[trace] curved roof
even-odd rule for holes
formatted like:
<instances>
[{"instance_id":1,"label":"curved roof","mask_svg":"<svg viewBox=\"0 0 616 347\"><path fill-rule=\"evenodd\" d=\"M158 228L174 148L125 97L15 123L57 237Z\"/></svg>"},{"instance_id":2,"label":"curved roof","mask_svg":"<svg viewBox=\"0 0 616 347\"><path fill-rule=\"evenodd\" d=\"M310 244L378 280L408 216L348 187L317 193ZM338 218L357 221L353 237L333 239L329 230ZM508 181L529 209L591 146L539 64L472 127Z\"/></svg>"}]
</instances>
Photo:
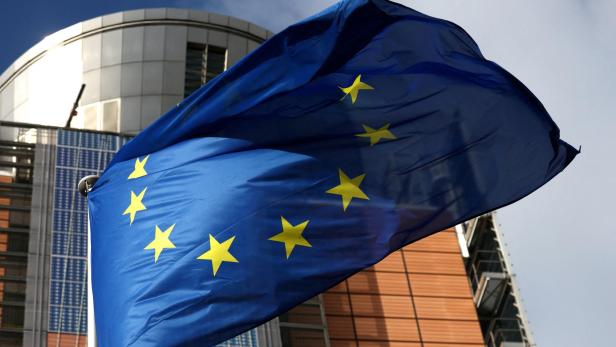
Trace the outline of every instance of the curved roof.
<instances>
[{"instance_id":1,"label":"curved roof","mask_svg":"<svg viewBox=\"0 0 616 347\"><path fill-rule=\"evenodd\" d=\"M152 8L119 12L94 18L80 22L51 34L25 52L4 71L0 77L0 92L18 75L28 67L41 58L50 50L56 47L66 45L77 40L106 31L135 26L154 25L176 25L191 26L212 29L232 33L260 43L272 36L272 32L261 27L243 20L228 16L202 11L174 8Z\"/></svg>"}]
</instances>

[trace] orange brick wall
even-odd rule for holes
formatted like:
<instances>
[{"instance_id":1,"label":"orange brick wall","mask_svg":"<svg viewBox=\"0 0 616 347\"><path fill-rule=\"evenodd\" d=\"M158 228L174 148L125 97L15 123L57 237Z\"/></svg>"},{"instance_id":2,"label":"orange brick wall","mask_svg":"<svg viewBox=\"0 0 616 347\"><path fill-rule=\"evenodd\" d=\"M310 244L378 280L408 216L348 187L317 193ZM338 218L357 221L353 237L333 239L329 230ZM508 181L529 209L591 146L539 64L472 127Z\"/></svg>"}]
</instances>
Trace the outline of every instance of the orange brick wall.
<instances>
[{"instance_id":1,"label":"orange brick wall","mask_svg":"<svg viewBox=\"0 0 616 347\"><path fill-rule=\"evenodd\" d=\"M9 227L9 211L4 210L0 210L0 227ZM8 246L8 235L5 233L0 233L0 251L6 251ZM5 288L3 282L0 282L0 301L4 300L4 292ZM5 183L10 183L13 178L5 176L0 176L0 182ZM6 198L0 198L0 205L10 205L10 199ZM6 274L6 270L4 267L0 267L0 276L4 276ZM0 326L2 326L3 319L2 318L3 316L2 307L0 307Z\"/></svg>"},{"instance_id":2,"label":"orange brick wall","mask_svg":"<svg viewBox=\"0 0 616 347\"><path fill-rule=\"evenodd\" d=\"M57 347L86 347L87 343L87 336L81 335L66 334L62 333L61 334L53 333L48 333L47 338L47 345Z\"/></svg>"},{"instance_id":3,"label":"orange brick wall","mask_svg":"<svg viewBox=\"0 0 616 347\"><path fill-rule=\"evenodd\" d=\"M332 347L446 347L450 346L465 347L484 347L482 336L455 232L451 229L433 235L392 254L378 264L355 275L324 294L326 316Z\"/></svg>"}]
</instances>

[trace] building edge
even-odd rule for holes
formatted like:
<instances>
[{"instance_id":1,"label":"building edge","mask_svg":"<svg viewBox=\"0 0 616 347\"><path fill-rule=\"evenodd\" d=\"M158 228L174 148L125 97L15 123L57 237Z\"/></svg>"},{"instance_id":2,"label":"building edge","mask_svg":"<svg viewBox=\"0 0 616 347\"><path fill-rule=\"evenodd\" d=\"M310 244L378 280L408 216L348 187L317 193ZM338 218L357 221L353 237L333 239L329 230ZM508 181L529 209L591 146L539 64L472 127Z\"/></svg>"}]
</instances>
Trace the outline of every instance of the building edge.
<instances>
[{"instance_id":1,"label":"building edge","mask_svg":"<svg viewBox=\"0 0 616 347\"><path fill-rule=\"evenodd\" d=\"M510 284L512 288L514 297L516 298L517 305L519 310L519 314L524 326L530 346L536 346L534 338L523 302L522 296L516 280L516 275L513 269L506 243L504 239L504 236L501 230L501 225L498 219L498 211L491 212L494 228L508 272L510 275Z\"/></svg>"},{"instance_id":2,"label":"building edge","mask_svg":"<svg viewBox=\"0 0 616 347\"><path fill-rule=\"evenodd\" d=\"M468 255L464 260L467 274L485 342L488 347L531 347L536 346L523 305L519 289L517 285L502 233L497 222L497 212L491 212L462 223L456 227L460 235L460 247L463 254L468 249Z\"/></svg>"}]
</instances>

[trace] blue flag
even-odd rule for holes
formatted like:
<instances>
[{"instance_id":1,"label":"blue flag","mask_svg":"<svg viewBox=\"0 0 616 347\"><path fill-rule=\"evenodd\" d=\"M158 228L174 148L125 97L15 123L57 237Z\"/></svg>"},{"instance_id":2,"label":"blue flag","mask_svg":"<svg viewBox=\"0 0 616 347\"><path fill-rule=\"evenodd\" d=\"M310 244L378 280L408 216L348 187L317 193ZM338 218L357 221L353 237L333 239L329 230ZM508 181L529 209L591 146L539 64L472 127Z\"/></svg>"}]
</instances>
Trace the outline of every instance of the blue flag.
<instances>
[{"instance_id":1,"label":"blue flag","mask_svg":"<svg viewBox=\"0 0 616 347\"><path fill-rule=\"evenodd\" d=\"M469 34L454 24L384 0L352 0L339 3L320 14L287 28L155 122L121 149L89 194L92 241L92 274L97 334L101 346L213 345L267 321L375 263L397 249L433 233L518 200L540 187L565 168L578 152L559 138L559 130L541 104L524 85L496 64L485 59Z\"/></svg>"}]
</instances>

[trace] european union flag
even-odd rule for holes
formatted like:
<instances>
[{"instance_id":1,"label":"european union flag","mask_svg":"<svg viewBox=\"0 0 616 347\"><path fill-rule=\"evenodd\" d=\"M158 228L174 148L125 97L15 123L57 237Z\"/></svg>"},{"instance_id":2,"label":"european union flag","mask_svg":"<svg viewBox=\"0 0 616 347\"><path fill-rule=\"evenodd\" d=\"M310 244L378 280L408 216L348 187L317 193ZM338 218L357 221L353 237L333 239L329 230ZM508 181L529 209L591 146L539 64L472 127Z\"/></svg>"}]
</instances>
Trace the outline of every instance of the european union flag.
<instances>
[{"instance_id":1,"label":"european union flag","mask_svg":"<svg viewBox=\"0 0 616 347\"><path fill-rule=\"evenodd\" d=\"M266 321L325 290L403 246L438 231L513 202L539 188L567 166L578 152L559 138L559 130L540 103L523 84L493 62L486 60L468 34L456 25L384 0L349 0L286 29L169 112L122 148L89 195L92 236L92 269L97 335L102 346L213 345Z\"/></svg>"}]
</instances>

